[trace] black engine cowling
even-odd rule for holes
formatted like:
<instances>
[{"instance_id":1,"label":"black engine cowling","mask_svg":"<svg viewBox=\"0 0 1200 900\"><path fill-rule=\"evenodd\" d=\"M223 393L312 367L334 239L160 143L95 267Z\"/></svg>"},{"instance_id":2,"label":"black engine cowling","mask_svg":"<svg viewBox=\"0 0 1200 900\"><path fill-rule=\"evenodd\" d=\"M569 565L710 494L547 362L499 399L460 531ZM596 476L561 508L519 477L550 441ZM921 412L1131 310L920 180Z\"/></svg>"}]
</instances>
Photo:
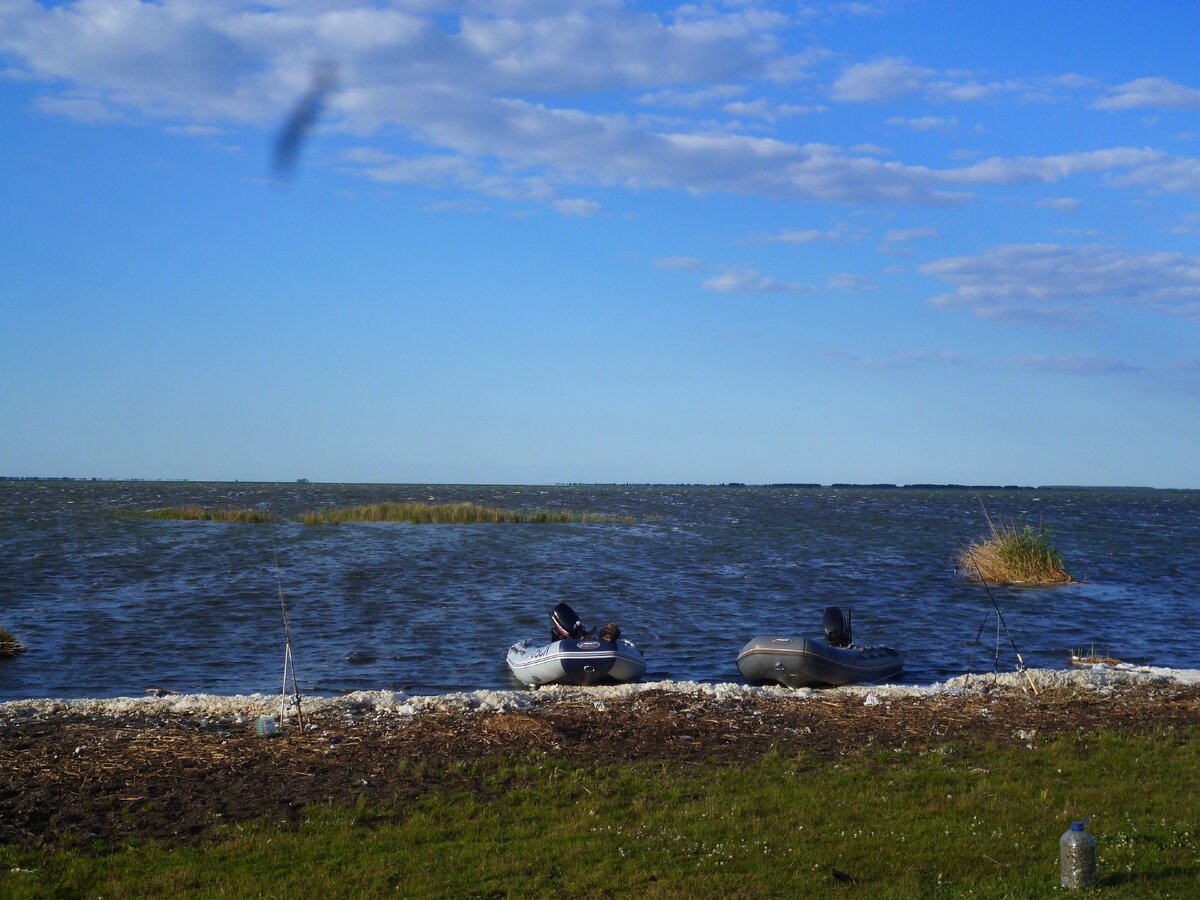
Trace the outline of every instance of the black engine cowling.
<instances>
[{"instance_id":1,"label":"black engine cowling","mask_svg":"<svg viewBox=\"0 0 1200 900\"><path fill-rule=\"evenodd\" d=\"M587 635L587 630L578 616L572 608L565 603L558 603L550 613L552 628L552 640L557 641L567 639L581 639Z\"/></svg>"},{"instance_id":2,"label":"black engine cowling","mask_svg":"<svg viewBox=\"0 0 1200 900\"><path fill-rule=\"evenodd\" d=\"M830 607L825 609L823 620L823 625L829 645L835 647L845 647L850 646L852 638L850 618L841 611L840 607Z\"/></svg>"}]
</instances>

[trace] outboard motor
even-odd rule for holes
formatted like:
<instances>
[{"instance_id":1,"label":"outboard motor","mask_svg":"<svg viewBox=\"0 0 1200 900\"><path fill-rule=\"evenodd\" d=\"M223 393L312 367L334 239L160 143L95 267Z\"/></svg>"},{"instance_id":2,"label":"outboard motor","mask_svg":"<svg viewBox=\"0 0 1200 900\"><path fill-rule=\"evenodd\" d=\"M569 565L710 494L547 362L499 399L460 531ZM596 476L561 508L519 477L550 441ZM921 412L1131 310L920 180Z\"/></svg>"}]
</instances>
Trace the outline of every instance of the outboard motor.
<instances>
[{"instance_id":1,"label":"outboard motor","mask_svg":"<svg viewBox=\"0 0 1200 900\"><path fill-rule=\"evenodd\" d=\"M830 646L837 647L848 647L851 643L851 621L842 611L839 607L830 607L825 609L823 620L823 626Z\"/></svg>"},{"instance_id":2,"label":"outboard motor","mask_svg":"<svg viewBox=\"0 0 1200 900\"><path fill-rule=\"evenodd\" d=\"M565 603L558 603L550 613L552 628L552 642L566 639L580 639L586 636L587 631L579 618L572 608Z\"/></svg>"}]
</instances>

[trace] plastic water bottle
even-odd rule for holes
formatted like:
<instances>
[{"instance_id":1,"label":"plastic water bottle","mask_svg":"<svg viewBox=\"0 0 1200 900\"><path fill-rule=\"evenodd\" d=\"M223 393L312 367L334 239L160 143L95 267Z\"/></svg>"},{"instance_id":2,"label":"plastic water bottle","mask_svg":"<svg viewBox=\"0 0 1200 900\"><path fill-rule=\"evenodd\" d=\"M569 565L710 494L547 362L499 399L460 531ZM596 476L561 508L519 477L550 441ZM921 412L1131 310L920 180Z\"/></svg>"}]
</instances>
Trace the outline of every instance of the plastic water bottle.
<instances>
[{"instance_id":1,"label":"plastic water bottle","mask_svg":"<svg viewBox=\"0 0 1200 900\"><path fill-rule=\"evenodd\" d=\"M1070 890L1093 888L1096 883L1096 841L1085 829L1085 821L1075 821L1060 839L1060 886Z\"/></svg>"},{"instance_id":2,"label":"plastic water bottle","mask_svg":"<svg viewBox=\"0 0 1200 900\"><path fill-rule=\"evenodd\" d=\"M255 719L255 731L258 736L265 737L271 737L276 736L279 732L277 724L274 718L270 716L263 716Z\"/></svg>"}]
</instances>

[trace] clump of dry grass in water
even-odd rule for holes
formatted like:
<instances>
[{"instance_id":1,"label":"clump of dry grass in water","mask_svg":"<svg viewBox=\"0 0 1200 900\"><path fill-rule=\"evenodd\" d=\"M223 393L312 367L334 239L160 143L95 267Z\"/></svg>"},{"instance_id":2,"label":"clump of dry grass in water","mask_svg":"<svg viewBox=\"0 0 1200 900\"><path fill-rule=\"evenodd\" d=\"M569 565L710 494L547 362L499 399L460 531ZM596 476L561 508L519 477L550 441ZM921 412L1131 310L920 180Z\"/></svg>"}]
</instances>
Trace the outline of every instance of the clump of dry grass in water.
<instances>
[{"instance_id":1,"label":"clump of dry grass in water","mask_svg":"<svg viewBox=\"0 0 1200 900\"><path fill-rule=\"evenodd\" d=\"M210 521L244 523L261 523L273 521L274 517L270 512L252 509L207 508L196 506L172 507L140 511L125 511L124 514L140 518L168 520L193 521Z\"/></svg>"},{"instance_id":2,"label":"clump of dry grass in water","mask_svg":"<svg viewBox=\"0 0 1200 900\"><path fill-rule=\"evenodd\" d=\"M1002 522L998 525L988 518L989 538L971 543L960 551L958 559L960 571L969 578L998 583L1050 585L1074 583L1073 579L1065 569L1060 553L1053 543L1053 531L1049 526L1041 525L1036 528L1024 522Z\"/></svg>"},{"instance_id":3,"label":"clump of dry grass in water","mask_svg":"<svg viewBox=\"0 0 1200 900\"><path fill-rule=\"evenodd\" d=\"M407 502L384 502L367 505L310 512L302 516L303 523L313 525L364 522L399 522L413 524L545 523L583 523L588 524L617 523L632 524L634 518L567 510L510 510L464 502L438 504L411 501Z\"/></svg>"},{"instance_id":4,"label":"clump of dry grass in water","mask_svg":"<svg viewBox=\"0 0 1200 900\"><path fill-rule=\"evenodd\" d=\"M11 657L23 652L24 648L20 641L9 631L4 626L0 625L0 658L4 658Z\"/></svg>"}]
</instances>

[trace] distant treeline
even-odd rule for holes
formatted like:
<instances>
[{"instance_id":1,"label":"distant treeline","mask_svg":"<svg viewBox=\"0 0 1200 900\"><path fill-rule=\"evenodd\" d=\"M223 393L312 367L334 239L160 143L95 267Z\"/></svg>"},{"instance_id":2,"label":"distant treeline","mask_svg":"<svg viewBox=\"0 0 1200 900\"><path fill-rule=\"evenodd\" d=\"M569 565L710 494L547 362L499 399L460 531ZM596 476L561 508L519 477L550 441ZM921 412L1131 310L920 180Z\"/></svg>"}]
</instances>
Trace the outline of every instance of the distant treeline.
<instances>
[{"instance_id":1,"label":"distant treeline","mask_svg":"<svg viewBox=\"0 0 1200 900\"><path fill-rule=\"evenodd\" d=\"M723 483L651 482L556 482L552 486L591 488L618 487L631 488L732 488L853 489L1034 491L1060 490L1067 491L1090 490L1121 491L1188 491L1192 488L1155 488L1143 486L1045 485L931 483L852 483L840 482L828 484L793 482L761 483L727 482ZM124 483L191 483L194 479L128 478L53 476L22 476L0 475L0 482L101 482ZM287 484L316 485L320 483L301 478L290 481L245 481L238 479L196 481L201 484ZM410 482L381 483L370 483L404 485ZM358 484L341 482L328 482L332 484ZM507 485L515 488L533 485Z\"/></svg>"}]
</instances>

